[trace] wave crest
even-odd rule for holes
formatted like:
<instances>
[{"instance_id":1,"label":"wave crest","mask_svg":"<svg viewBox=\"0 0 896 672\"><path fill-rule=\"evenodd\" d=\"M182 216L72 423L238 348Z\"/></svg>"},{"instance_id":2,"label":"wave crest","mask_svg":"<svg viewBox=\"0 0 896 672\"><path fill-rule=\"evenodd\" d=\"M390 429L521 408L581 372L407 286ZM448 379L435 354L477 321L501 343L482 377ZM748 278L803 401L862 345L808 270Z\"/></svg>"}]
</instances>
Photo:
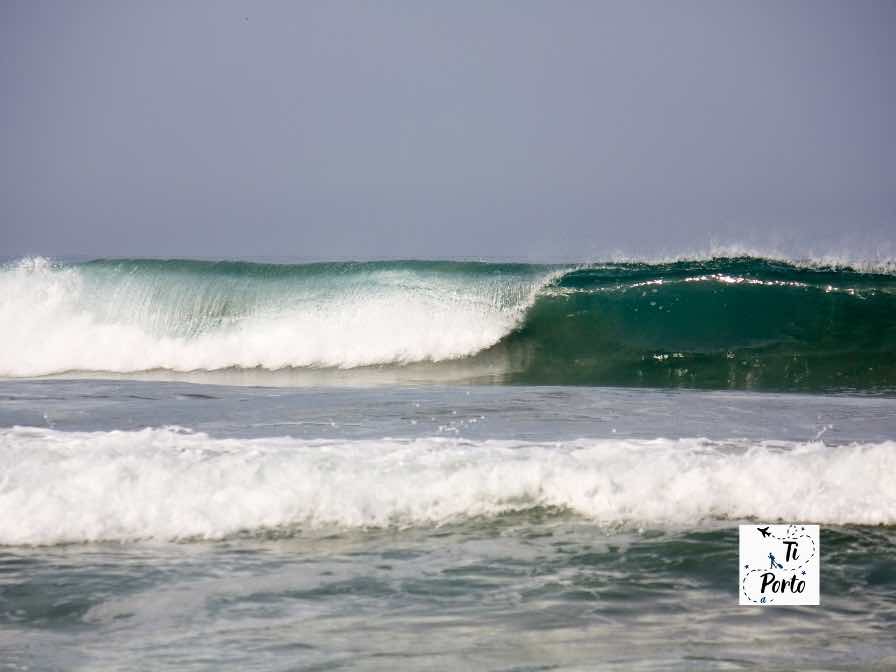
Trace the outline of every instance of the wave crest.
<instances>
[{"instance_id":1,"label":"wave crest","mask_svg":"<svg viewBox=\"0 0 896 672\"><path fill-rule=\"evenodd\" d=\"M135 372L156 369L183 371L241 368L329 367L348 368L369 365L449 360L469 356L493 345L516 327L550 273L531 269L484 275L467 275L446 269L382 264L333 264L310 270L299 266L296 274L268 273L259 265L188 262L109 262L72 266L55 265L43 258L26 259L0 273L0 376L31 376L73 371Z\"/></svg>"}]
</instances>

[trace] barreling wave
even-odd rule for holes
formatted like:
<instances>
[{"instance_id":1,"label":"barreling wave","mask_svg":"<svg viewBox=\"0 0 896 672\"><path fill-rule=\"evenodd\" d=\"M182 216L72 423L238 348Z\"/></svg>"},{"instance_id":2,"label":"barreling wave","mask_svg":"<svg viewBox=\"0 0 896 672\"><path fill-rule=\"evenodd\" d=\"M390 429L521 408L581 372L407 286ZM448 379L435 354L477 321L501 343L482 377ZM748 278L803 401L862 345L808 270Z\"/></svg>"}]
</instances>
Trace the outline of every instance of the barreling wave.
<instances>
[{"instance_id":1,"label":"barreling wave","mask_svg":"<svg viewBox=\"0 0 896 672\"><path fill-rule=\"evenodd\" d=\"M16 427L0 430L0 545L47 544L108 540L221 538L237 534L278 530L284 535L299 529L430 526L537 509L571 513L604 525L690 526L730 519L800 520L831 524L896 524L896 496L891 478L896 468L896 442L832 445L817 442L713 442L705 439L649 440L582 439L570 442L475 441L441 438L324 441L292 438L219 439L173 427L137 431L75 432ZM788 488L779 488L781 473L788 473Z\"/></svg>"},{"instance_id":2,"label":"barreling wave","mask_svg":"<svg viewBox=\"0 0 896 672\"><path fill-rule=\"evenodd\" d=\"M139 260L106 260L64 265L36 257L12 263L0 270L0 376L15 377L81 372L107 373L241 371L372 371L405 372L419 380L442 380L446 371L468 380L538 384L594 384L800 390L896 390L896 278L891 264L858 267L751 257L714 257L648 263L632 261L569 266L462 262L383 262L286 265L227 262Z\"/></svg>"}]
</instances>

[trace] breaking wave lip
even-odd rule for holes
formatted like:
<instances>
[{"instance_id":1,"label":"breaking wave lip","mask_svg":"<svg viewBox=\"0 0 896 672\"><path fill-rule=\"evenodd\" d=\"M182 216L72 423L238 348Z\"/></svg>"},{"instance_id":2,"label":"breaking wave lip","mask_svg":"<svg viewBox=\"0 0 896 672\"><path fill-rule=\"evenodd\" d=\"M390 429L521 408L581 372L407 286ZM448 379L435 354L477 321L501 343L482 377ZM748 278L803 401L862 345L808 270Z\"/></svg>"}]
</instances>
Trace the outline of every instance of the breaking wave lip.
<instances>
[{"instance_id":1,"label":"breaking wave lip","mask_svg":"<svg viewBox=\"0 0 896 672\"><path fill-rule=\"evenodd\" d=\"M254 530L433 526L539 508L567 511L598 524L628 524L678 527L749 518L840 524L896 525L896 442L832 445L818 441L800 442L711 441L700 438L640 440L585 439L563 442L540 442L438 438L362 440L305 440L294 438L222 439L176 427L147 428L139 431L67 432L41 428L16 427L0 430L0 545L44 545L108 541L220 539ZM781 473L789 475L786 489L779 486Z\"/></svg>"},{"instance_id":2,"label":"breaking wave lip","mask_svg":"<svg viewBox=\"0 0 896 672\"><path fill-rule=\"evenodd\" d=\"M218 266L201 262L127 261L68 266L32 257L0 271L0 376L23 377L82 371L125 373L158 370L181 372L222 370L231 368L279 370L292 367L349 368L388 364L448 361L468 357L493 346L517 326L543 286L552 281L560 271L543 267L522 268L492 278L446 272L439 266L418 270L415 265L321 265L311 277L245 277L201 272ZM230 265L256 270L262 266L235 262ZM181 266L201 265L188 271Z\"/></svg>"}]
</instances>

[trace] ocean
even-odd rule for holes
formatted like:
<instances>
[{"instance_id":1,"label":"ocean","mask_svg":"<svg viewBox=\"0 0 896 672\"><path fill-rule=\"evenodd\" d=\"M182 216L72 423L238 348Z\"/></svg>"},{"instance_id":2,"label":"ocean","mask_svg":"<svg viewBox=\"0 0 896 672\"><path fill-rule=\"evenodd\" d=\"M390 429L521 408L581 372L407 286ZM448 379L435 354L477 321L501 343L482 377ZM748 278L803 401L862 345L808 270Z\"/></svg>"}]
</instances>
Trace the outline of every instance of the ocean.
<instances>
[{"instance_id":1,"label":"ocean","mask_svg":"<svg viewBox=\"0 0 896 672\"><path fill-rule=\"evenodd\" d=\"M0 669L43 670L381 670L791 670L896 669L896 266L889 264L712 255L702 257L561 265L434 261L273 264L179 260L11 261L0 268ZM820 606L739 606L739 524L816 523L820 528Z\"/></svg>"}]
</instances>

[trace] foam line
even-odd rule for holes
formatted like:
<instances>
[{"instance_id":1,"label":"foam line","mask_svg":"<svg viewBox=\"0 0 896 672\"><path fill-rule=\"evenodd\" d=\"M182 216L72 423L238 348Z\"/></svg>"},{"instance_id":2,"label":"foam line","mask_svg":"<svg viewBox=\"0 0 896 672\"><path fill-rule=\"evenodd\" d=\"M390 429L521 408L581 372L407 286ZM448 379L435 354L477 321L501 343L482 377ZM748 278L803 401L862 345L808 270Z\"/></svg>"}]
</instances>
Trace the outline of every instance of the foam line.
<instances>
[{"instance_id":1,"label":"foam line","mask_svg":"<svg viewBox=\"0 0 896 672\"><path fill-rule=\"evenodd\" d=\"M560 507L598 523L689 527L713 520L751 517L832 524L896 524L896 442L830 446L818 441L802 443L711 442L703 439L595 440L549 443L423 438L412 440L307 441L294 438L219 439L173 427L142 430L82 433L18 427L0 430L0 545L47 544L109 540L216 538L265 528L403 526L437 525L536 507Z\"/></svg>"}]
</instances>

